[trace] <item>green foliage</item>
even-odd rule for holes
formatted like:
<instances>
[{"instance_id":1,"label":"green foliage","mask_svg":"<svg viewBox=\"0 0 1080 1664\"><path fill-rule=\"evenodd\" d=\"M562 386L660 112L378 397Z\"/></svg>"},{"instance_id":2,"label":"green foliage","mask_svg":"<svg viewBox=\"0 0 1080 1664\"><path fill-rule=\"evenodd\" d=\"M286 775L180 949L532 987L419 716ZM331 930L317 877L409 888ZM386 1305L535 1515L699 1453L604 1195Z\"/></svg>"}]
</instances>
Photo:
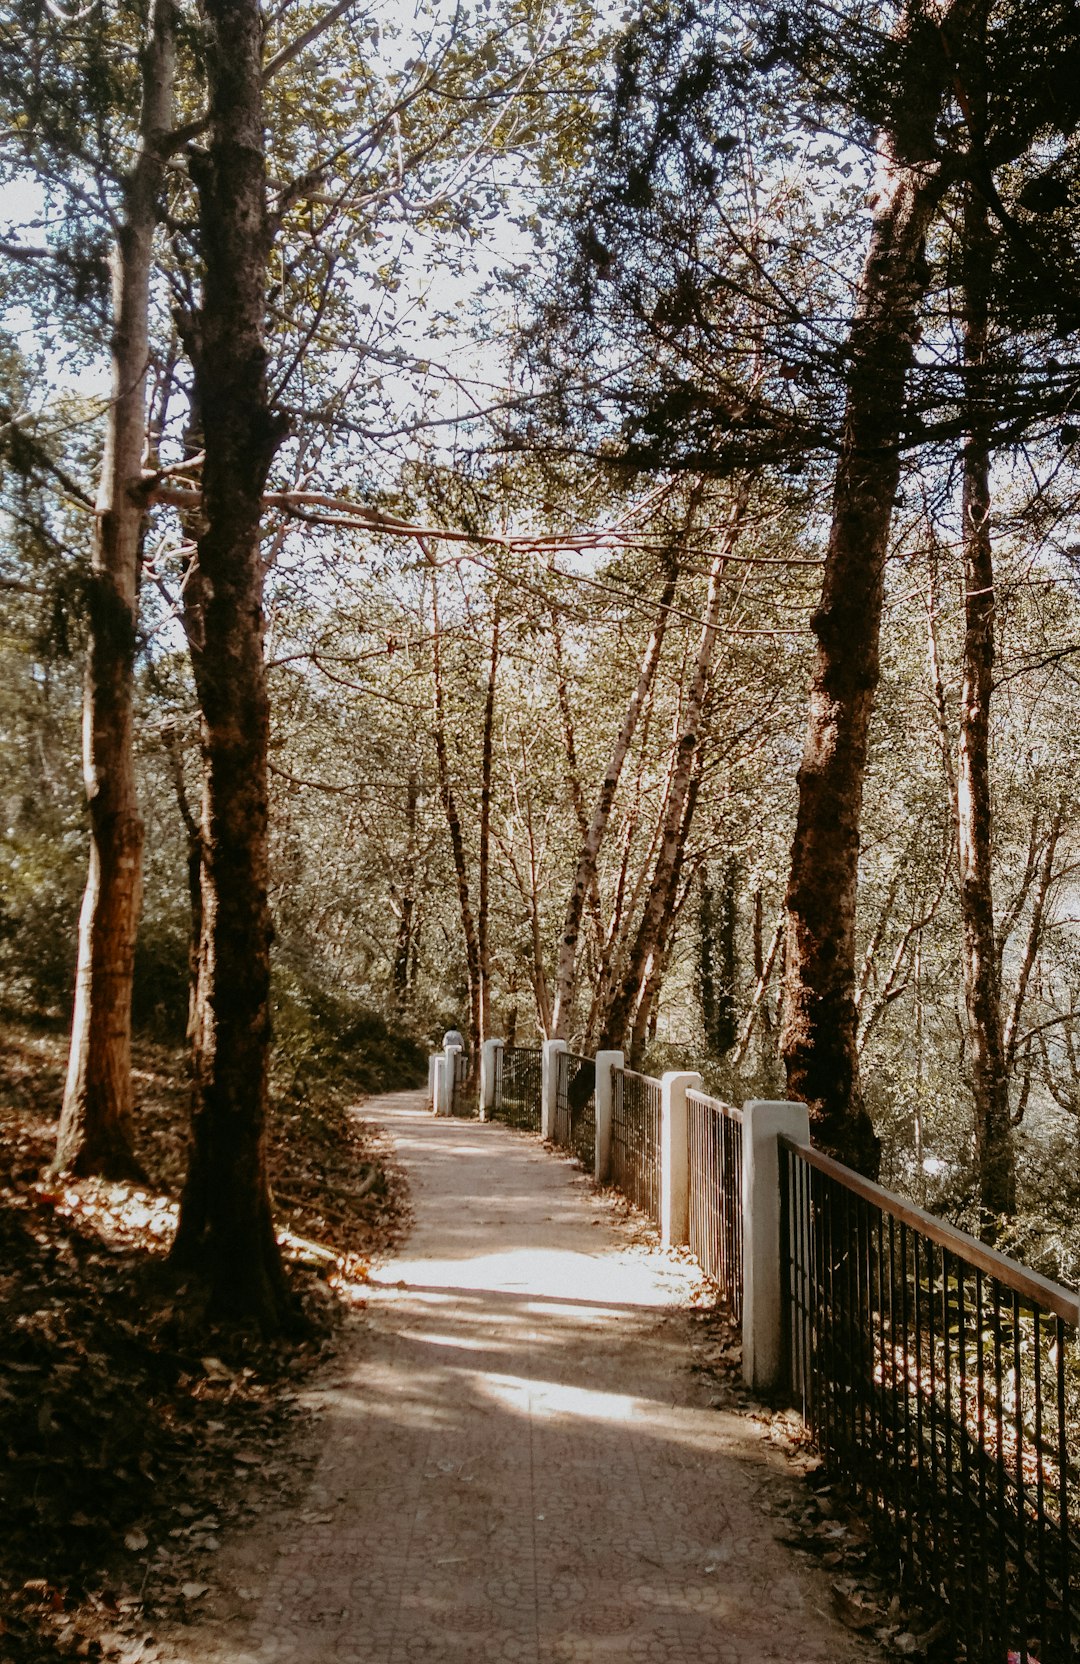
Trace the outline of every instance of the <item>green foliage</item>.
<instances>
[{"instance_id":1,"label":"green foliage","mask_svg":"<svg viewBox=\"0 0 1080 1664\"><path fill-rule=\"evenodd\" d=\"M427 1069L427 1051L420 1043L376 1013L344 997L279 971L275 976L273 998L276 1070L281 1089L290 1097L303 1100L322 1085L333 1084L367 1094L423 1085Z\"/></svg>"}]
</instances>

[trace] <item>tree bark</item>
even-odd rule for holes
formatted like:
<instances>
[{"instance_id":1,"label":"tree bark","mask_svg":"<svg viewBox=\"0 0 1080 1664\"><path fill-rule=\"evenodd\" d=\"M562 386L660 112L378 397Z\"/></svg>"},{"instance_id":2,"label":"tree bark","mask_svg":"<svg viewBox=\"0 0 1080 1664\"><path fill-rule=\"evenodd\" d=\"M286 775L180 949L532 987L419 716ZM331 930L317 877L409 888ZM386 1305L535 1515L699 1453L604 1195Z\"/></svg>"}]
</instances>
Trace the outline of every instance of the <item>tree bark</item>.
<instances>
[{"instance_id":1,"label":"tree bark","mask_svg":"<svg viewBox=\"0 0 1080 1664\"><path fill-rule=\"evenodd\" d=\"M481 1025L480 996L480 946L468 879L468 867L460 814L451 781L446 740L439 615L437 568L432 564L433 639L433 728L440 796L450 838L465 947L470 1009L469 1020L470 1053L475 1057L479 1050Z\"/></svg>"},{"instance_id":2,"label":"tree bark","mask_svg":"<svg viewBox=\"0 0 1080 1664\"><path fill-rule=\"evenodd\" d=\"M268 899L268 702L263 645L262 499L269 467L285 429L269 404L263 329L266 269L273 233L267 210L261 64L262 25L258 0L204 0L210 114L208 149L189 158L198 193L204 276L202 303L192 336L196 400L204 428L203 511L197 554L201 603L197 631L188 636L202 721L202 945L196 1018L195 1099L190 1157L173 1254L175 1263L200 1269L209 1277L212 1311L228 1319L253 1321L271 1334L295 1315L274 1230L267 1170L271 918Z\"/></svg>"},{"instance_id":3,"label":"tree bark","mask_svg":"<svg viewBox=\"0 0 1080 1664\"><path fill-rule=\"evenodd\" d=\"M933 161L935 123L951 78L951 66L937 31L932 29L923 85L911 88L901 124L879 140L872 227L850 333L847 401L820 604L811 621L818 645L810 693L808 726L798 784L798 809L786 898L785 984L781 1048L790 1096L807 1101L815 1143L864 1173L877 1175L881 1149L863 1101L859 1079L855 998L855 941L859 838L869 725L878 679L885 559L899 477L905 393L924 282L924 240L943 185L941 166Z\"/></svg>"},{"instance_id":4,"label":"tree bark","mask_svg":"<svg viewBox=\"0 0 1080 1664\"><path fill-rule=\"evenodd\" d=\"M90 822L89 870L80 919L74 1011L67 1077L54 1162L55 1169L120 1178L141 1176L132 1145L131 1008L135 945L141 903L143 828L136 792L133 741L133 686L138 610L138 578L145 505L140 478L145 450L150 288L159 195L173 116L174 56L173 0L155 0L142 69L142 103L138 152L125 189L122 221L113 253L113 318L111 390L99 487L89 593L89 651L84 692L83 763Z\"/></svg>"},{"instance_id":5,"label":"tree bark","mask_svg":"<svg viewBox=\"0 0 1080 1664\"><path fill-rule=\"evenodd\" d=\"M500 620L497 602L494 613L482 732L477 934L478 1004L478 1034L472 1057L474 1070L478 1070L481 1044L490 1036L490 1018L491 954L490 949L490 857L494 722L497 676L500 652L499 647Z\"/></svg>"},{"instance_id":6,"label":"tree bark","mask_svg":"<svg viewBox=\"0 0 1080 1664\"><path fill-rule=\"evenodd\" d=\"M569 1030L576 991L577 951L586 899L597 883L597 862L626 757L657 669L677 580L677 566L673 559L666 572L655 623L646 645L637 680L612 749L591 818L582 842L568 900L559 946L553 1016L553 1037L565 1039Z\"/></svg>"},{"instance_id":7,"label":"tree bark","mask_svg":"<svg viewBox=\"0 0 1080 1664\"><path fill-rule=\"evenodd\" d=\"M1015 1212L1015 1163L1012 1143L992 879L993 826L989 758L989 727L993 686L995 586L990 526L991 513L989 419L983 382L987 361L990 285L993 248L987 204L975 185L967 186L964 213L964 356L970 417L962 458L965 591L965 615L957 786L957 832L968 1069L973 1098L980 1202L990 1231L994 1221Z\"/></svg>"},{"instance_id":8,"label":"tree bark","mask_svg":"<svg viewBox=\"0 0 1080 1664\"><path fill-rule=\"evenodd\" d=\"M188 1013L186 1036L193 1058L197 1026L202 935L202 874L203 858L201 821L191 808L185 781L182 743L174 725L170 723L163 729L162 738L169 759L177 802L186 833L190 924L188 947Z\"/></svg>"},{"instance_id":9,"label":"tree bark","mask_svg":"<svg viewBox=\"0 0 1080 1664\"><path fill-rule=\"evenodd\" d=\"M654 955L663 936L665 914L672 900L672 875L678 872L689 831L696 794L689 795L701 741L700 729L719 624L723 579L727 561L738 541L748 498L747 485L738 485L720 545L711 566L706 608L677 748L675 763L653 876L628 961L604 1015L599 1049L621 1048L641 998L650 957Z\"/></svg>"},{"instance_id":10,"label":"tree bark","mask_svg":"<svg viewBox=\"0 0 1080 1664\"><path fill-rule=\"evenodd\" d=\"M658 1021L659 999L677 921L689 891L680 892L683 863L700 789L702 752L699 748L685 800L676 856L668 877L666 902L655 937L642 968L635 1007L631 1015L629 1039L627 1049L632 1067L639 1067L646 1047L655 1036Z\"/></svg>"},{"instance_id":11,"label":"tree bark","mask_svg":"<svg viewBox=\"0 0 1080 1664\"><path fill-rule=\"evenodd\" d=\"M416 886L419 777L414 765L408 773L406 804L406 846L402 866L402 876L397 895L399 914L392 969L395 1013L400 1017L405 1016L409 1004L416 935Z\"/></svg>"}]
</instances>

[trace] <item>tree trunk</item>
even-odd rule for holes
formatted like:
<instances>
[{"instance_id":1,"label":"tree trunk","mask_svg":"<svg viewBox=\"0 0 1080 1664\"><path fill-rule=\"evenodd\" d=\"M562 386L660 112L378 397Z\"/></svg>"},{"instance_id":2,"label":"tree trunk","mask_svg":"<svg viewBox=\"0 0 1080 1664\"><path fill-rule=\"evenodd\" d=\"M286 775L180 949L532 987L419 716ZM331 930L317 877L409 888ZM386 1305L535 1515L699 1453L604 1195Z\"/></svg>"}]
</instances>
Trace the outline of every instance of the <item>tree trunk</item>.
<instances>
[{"instance_id":1,"label":"tree trunk","mask_svg":"<svg viewBox=\"0 0 1080 1664\"><path fill-rule=\"evenodd\" d=\"M680 895L681 876L690 829L693 821L701 780L701 752L699 747L694 772L686 796L676 858L668 879L667 902L662 914L659 928L642 970L635 1009L632 1014L628 1047L631 1065L639 1068L646 1047L655 1037L658 1021L659 999L677 921L688 891Z\"/></svg>"},{"instance_id":2,"label":"tree trunk","mask_svg":"<svg viewBox=\"0 0 1080 1664\"><path fill-rule=\"evenodd\" d=\"M754 894L753 935L754 988L749 1007L731 1057L732 1069L740 1068L747 1054L755 1028L759 1026L760 1037L758 1051L762 1075L770 1077L775 1076L777 1061L773 1020L769 1005L769 987L783 935L784 914L781 910L767 953L764 948L763 927L763 896L759 887Z\"/></svg>"},{"instance_id":3,"label":"tree trunk","mask_svg":"<svg viewBox=\"0 0 1080 1664\"><path fill-rule=\"evenodd\" d=\"M644 653L636 683L611 753L592 816L580 848L560 938L553 1017L553 1037L565 1039L569 1030L576 989L577 951L586 899L591 889L597 885L597 861L626 757L659 662L670 608L677 584L677 566L673 559L666 573L655 622Z\"/></svg>"},{"instance_id":4,"label":"tree trunk","mask_svg":"<svg viewBox=\"0 0 1080 1664\"><path fill-rule=\"evenodd\" d=\"M68 1071L54 1163L56 1169L120 1178L141 1176L132 1148L131 1004L135 945L141 901L143 829L136 793L133 742L133 688L140 551L145 504L140 481L146 442L146 384L149 356L149 295L159 195L173 112L174 57L172 0L155 0L144 63L138 156L126 184L122 221L113 253L113 326L111 391L99 488L88 605L90 642L84 694L83 761L91 831L89 869L80 919L75 998Z\"/></svg>"},{"instance_id":5,"label":"tree trunk","mask_svg":"<svg viewBox=\"0 0 1080 1664\"><path fill-rule=\"evenodd\" d=\"M263 330L266 266L273 235L266 205L261 53L262 29L258 0L206 0L209 149L191 155L190 170L198 191L204 274L203 300L192 337L196 397L204 434L203 513L197 556L202 601L198 633L189 637L202 722L202 946L196 1021L196 1073L192 1144L173 1256L177 1263L206 1271L214 1313L276 1331L294 1312L275 1235L267 1172L271 920L268 899L268 703L264 657L260 532L266 476L284 429L269 407Z\"/></svg>"},{"instance_id":6,"label":"tree trunk","mask_svg":"<svg viewBox=\"0 0 1080 1664\"><path fill-rule=\"evenodd\" d=\"M564 659L562 631L558 606L551 605L551 631L557 700L562 720L564 743L567 761L567 774L572 798L580 845L584 845L589 837L590 823L586 808L576 744L575 726ZM596 862L594 861L586 895L586 902L596 951L603 937L602 907Z\"/></svg>"},{"instance_id":7,"label":"tree trunk","mask_svg":"<svg viewBox=\"0 0 1080 1664\"><path fill-rule=\"evenodd\" d=\"M406 1014L409 1003L416 931L416 885L419 779L416 767L411 767L408 774L406 805L406 844L399 895L399 915L393 962L394 1010L399 1019Z\"/></svg>"},{"instance_id":8,"label":"tree trunk","mask_svg":"<svg viewBox=\"0 0 1080 1664\"><path fill-rule=\"evenodd\" d=\"M469 1020L469 1042L472 1055L476 1056L480 1043L481 1018L480 1003L480 947L468 880L468 868L460 815L450 776L448 748L446 742L437 579L437 569L432 565L433 636L432 640L434 701L433 728L440 796L450 838L465 947L470 1009Z\"/></svg>"},{"instance_id":9,"label":"tree trunk","mask_svg":"<svg viewBox=\"0 0 1080 1664\"><path fill-rule=\"evenodd\" d=\"M174 725L170 723L164 728L162 736L170 763L178 806L186 833L190 924L188 950L188 1013L186 1036L193 1058L197 1025L202 934L202 873L203 859L201 822L191 808L186 788L182 744Z\"/></svg>"},{"instance_id":10,"label":"tree trunk","mask_svg":"<svg viewBox=\"0 0 1080 1664\"><path fill-rule=\"evenodd\" d=\"M939 167L921 159L933 155L933 131L951 69L939 41L940 64L927 65L929 87L912 88L902 153L894 132L880 139L872 228L850 334L847 402L821 599L812 621L818 647L810 694L808 727L798 782L798 809L786 898L785 986L781 1048L790 1096L807 1101L816 1144L865 1173L876 1176L881 1149L862 1098L858 1069L855 991L855 943L859 837L869 725L879 674L879 643L885 560L898 481L905 391L923 288L924 241L942 186Z\"/></svg>"},{"instance_id":11,"label":"tree trunk","mask_svg":"<svg viewBox=\"0 0 1080 1664\"><path fill-rule=\"evenodd\" d=\"M652 881L627 964L604 1016L599 1049L622 1047L643 991L648 962L656 952L663 933L665 913L672 899L672 876L677 872L690 828L690 815L684 813L689 803L692 812L694 797L688 796L701 741L700 728L719 623L724 571L740 534L748 496L747 486L738 486L719 549L712 562L705 615L695 661Z\"/></svg>"},{"instance_id":12,"label":"tree trunk","mask_svg":"<svg viewBox=\"0 0 1080 1664\"><path fill-rule=\"evenodd\" d=\"M490 1034L490 996L491 970L489 900L491 804L495 700L499 653L500 617L496 602L492 626L492 634L482 733L477 936L478 1002L478 1034L472 1057L474 1073L479 1067L480 1047Z\"/></svg>"},{"instance_id":13,"label":"tree trunk","mask_svg":"<svg viewBox=\"0 0 1080 1664\"><path fill-rule=\"evenodd\" d=\"M724 866L722 889L718 898L714 893L707 868L703 868L700 879L699 924L699 995L706 1046L711 1054L721 1056L730 1051L737 1041L735 995L737 972L736 930L737 916L737 863L729 857Z\"/></svg>"},{"instance_id":14,"label":"tree trunk","mask_svg":"<svg viewBox=\"0 0 1080 1664\"><path fill-rule=\"evenodd\" d=\"M964 214L964 354L970 419L963 455L963 508L965 591L965 617L957 788L957 829L968 1067L974 1106L980 1204L990 1223L1015 1212L1015 1181L992 884L992 811L989 760L989 727L993 682L995 589L991 536L989 413L983 383L987 360L989 301L993 248L987 204L975 185L968 185Z\"/></svg>"}]
</instances>

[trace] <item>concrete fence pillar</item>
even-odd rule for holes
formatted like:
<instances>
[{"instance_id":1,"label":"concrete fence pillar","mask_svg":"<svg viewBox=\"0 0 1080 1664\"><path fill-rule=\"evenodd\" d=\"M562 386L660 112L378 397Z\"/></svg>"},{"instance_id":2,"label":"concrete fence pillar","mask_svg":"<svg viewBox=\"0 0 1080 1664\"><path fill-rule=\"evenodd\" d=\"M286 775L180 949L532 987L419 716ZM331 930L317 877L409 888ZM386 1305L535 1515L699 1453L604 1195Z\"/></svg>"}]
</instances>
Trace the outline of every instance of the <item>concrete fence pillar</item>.
<instances>
[{"instance_id":1,"label":"concrete fence pillar","mask_svg":"<svg viewBox=\"0 0 1080 1664\"><path fill-rule=\"evenodd\" d=\"M784 1136L799 1145L810 1146L808 1111L806 1104L754 1100L744 1104L742 1191L743 1225L743 1371L745 1381L754 1391L772 1391L780 1386L785 1350L782 1328L782 1272L780 1230L781 1213L778 1138Z\"/></svg>"},{"instance_id":2,"label":"concrete fence pillar","mask_svg":"<svg viewBox=\"0 0 1080 1664\"><path fill-rule=\"evenodd\" d=\"M442 1053L433 1053L429 1055L428 1072L428 1100L429 1108L434 1112L436 1108L437 1094L437 1070Z\"/></svg>"},{"instance_id":3,"label":"concrete fence pillar","mask_svg":"<svg viewBox=\"0 0 1080 1664\"><path fill-rule=\"evenodd\" d=\"M556 1130L558 1069L557 1057L568 1050L566 1041L556 1039L543 1041L542 1055L541 1135L545 1140L554 1141Z\"/></svg>"},{"instance_id":4,"label":"concrete fence pillar","mask_svg":"<svg viewBox=\"0 0 1080 1664\"><path fill-rule=\"evenodd\" d=\"M501 1039L494 1038L483 1041L481 1048L479 1114L481 1120L486 1122L497 1107L496 1098L496 1089L499 1076L499 1065L504 1043Z\"/></svg>"},{"instance_id":5,"label":"concrete fence pillar","mask_svg":"<svg viewBox=\"0 0 1080 1664\"><path fill-rule=\"evenodd\" d=\"M613 1104L615 1087L615 1071L624 1069L624 1054L622 1050L605 1050L597 1053L595 1059L595 1158L594 1175L598 1183L607 1183L610 1177Z\"/></svg>"},{"instance_id":6,"label":"concrete fence pillar","mask_svg":"<svg viewBox=\"0 0 1080 1664\"><path fill-rule=\"evenodd\" d=\"M661 1080L660 1176L661 1186L661 1235L663 1246L685 1245L689 1239L689 1127L686 1095L688 1090L701 1090L701 1075L692 1071L666 1071Z\"/></svg>"},{"instance_id":7,"label":"concrete fence pillar","mask_svg":"<svg viewBox=\"0 0 1080 1664\"><path fill-rule=\"evenodd\" d=\"M452 1114L453 1108L456 1062L458 1055L462 1053L462 1048L455 1044L446 1045L438 1065L435 1113L441 1116L448 1116Z\"/></svg>"}]
</instances>

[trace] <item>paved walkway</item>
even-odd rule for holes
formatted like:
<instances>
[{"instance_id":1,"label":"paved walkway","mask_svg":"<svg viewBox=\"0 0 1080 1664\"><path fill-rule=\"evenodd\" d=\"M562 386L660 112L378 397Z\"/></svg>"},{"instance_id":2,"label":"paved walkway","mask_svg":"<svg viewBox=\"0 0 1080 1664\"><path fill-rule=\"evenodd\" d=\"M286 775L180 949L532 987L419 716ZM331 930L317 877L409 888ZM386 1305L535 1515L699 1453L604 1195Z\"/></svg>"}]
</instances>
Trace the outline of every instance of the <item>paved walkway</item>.
<instances>
[{"instance_id":1,"label":"paved walkway","mask_svg":"<svg viewBox=\"0 0 1080 1664\"><path fill-rule=\"evenodd\" d=\"M410 1177L417 1223L403 1254L380 1273L369 1324L336 1384L320 1389L322 1450L307 1497L290 1521L263 1522L240 1546L221 1555L215 1572L256 1585L255 1599L190 1636L190 1662L227 1658L231 1664L609 1664L852 1664L875 1654L828 1614L828 1585L777 1542L762 1500L776 1491L762 1440L743 1418L704 1407L705 1390L691 1373L683 1303L693 1280L693 1268L633 1244L571 1166L545 1153L537 1141L501 1128L429 1117L419 1094L398 1094L367 1104L363 1112L391 1130Z\"/></svg>"}]
</instances>

